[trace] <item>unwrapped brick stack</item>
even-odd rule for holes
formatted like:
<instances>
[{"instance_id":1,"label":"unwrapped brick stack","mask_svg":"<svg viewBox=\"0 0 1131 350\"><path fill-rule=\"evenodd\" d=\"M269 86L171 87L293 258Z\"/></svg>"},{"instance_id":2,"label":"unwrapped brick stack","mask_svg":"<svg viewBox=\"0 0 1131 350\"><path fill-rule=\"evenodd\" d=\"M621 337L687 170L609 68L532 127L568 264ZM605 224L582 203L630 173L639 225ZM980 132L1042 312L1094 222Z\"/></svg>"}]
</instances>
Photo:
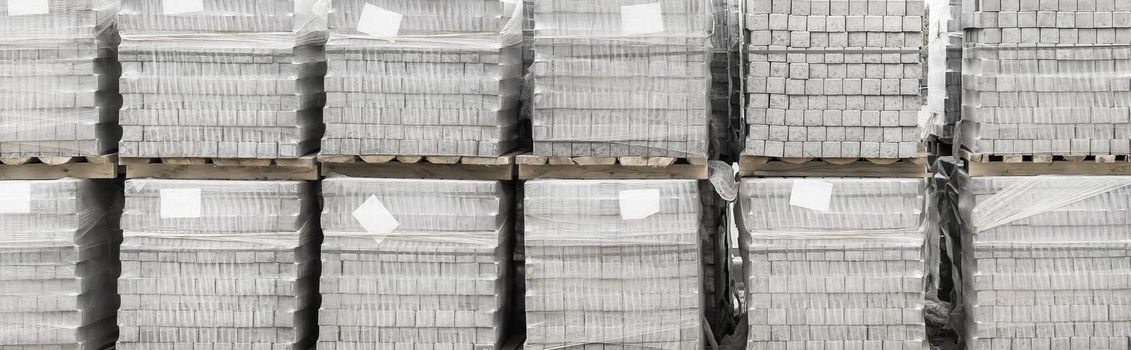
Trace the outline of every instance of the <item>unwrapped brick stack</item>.
<instances>
[{"instance_id":1,"label":"unwrapped brick stack","mask_svg":"<svg viewBox=\"0 0 1131 350\"><path fill-rule=\"evenodd\" d=\"M123 215L122 272L118 287L122 302L118 317L121 333L117 348L124 350L180 349L186 344L205 349L311 349L316 335L318 245L319 239L315 196L313 183L290 181L268 182L212 180L128 180L126 184L126 207Z\"/></svg>"},{"instance_id":2,"label":"unwrapped brick stack","mask_svg":"<svg viewBox=\"0 0 1131 350\"><path fill-rule=\"evenodd\" d=\"M965 30L963 119L958 129L962 145L977 154L1002 155L1131 155L1131 107L1127 102L1131 96L1131 1L1095 0L1065 1L969 0L963 9Z\"/></svg>"},{"instance_id":3,"label":"unwrapped brick stack","mask_svg":"<svg viewBox=\"0 0 1131 350\"><path fill-rule=\"evenodd\" d=\"M525 187L525 259L527 336L525 347L533 350L590 347L601 347L694 350L705 346L702 339L703 302L699 236L701 210L697 182L690 180L541 180L528 182Z\"/></svg>"},{"instance_id":4,"label":"unwrapped brick stack","mask_svg":"<svg viewBox=\"0 0 1131 350\"><path fill-rule=\"evenodd\" d=\"M121 92L124 100L121 117L124 134L119 153L124 157L258 158L262 159L297 158L317 150L323 127L321 117L324 94L321 90L325 64L320 47L313 46L318 40L312 29L319 20L311 20L306 7L307 0L238 1L232 0L122 0L119 17L122 37L120 60L122 64Z\"/></svg>"},{"instance_id":5,"label":"unwrapped brick stack","mask_svg":"<svg viewBox=\"0 0 1131 350\"><path fill-rule=\"evenodd\" d=\"M967 348L973 350L1084 349L1131 350L1131 214L1131 176L970 177L960 174L957 185L962 228L961 247L963 254L961 292L966 318L964 330Z\"/></svg>"},{"instance_id":6,"label":"unwrapped brick stack","mask_svg":"<svg viewBox=\"0 0 1131 350\"><path fill-rule=\"evenodd\" d=\"M121 210L120 188L108 182L69 179L53 181L0 181L0 193L4 194L0 207L0 348L16 350L49 349L99 350L113 346L118 333L115 318L118 301L115 282L120 270L117 251L122 235L116 222Z\"/></svg>"},{"instance_id":7,"label":"unwrapped brick stack","mask_svg":"<svg viewBox=\"0 0 1131 350\"><path fill-rule=\"evenodd\" d=\"M534 154L544 156L617 157L623 156L706 157L708 149L708 123L711 117L710 97L711 77L710 67L713 8L711 0L563 0L536 2L534 39L535 59L531 72L535 88L533 99L533 126Z\"/></svg>"},{"instance_id":8,"label":"unwrapped brick stack","mask_svg":"<svg viewBox=\"0 0 1131 350\"><path fill-rule=\"evenodd\" d=\"M746 283L748 291L747 303L750 328L748 349L882 349L919 350L928 348L922 311L931 256L928 252L928 237L933 238L926 210L926 182L920 179L840 179L824 178L802 179L767 178L742 180L739 202Z\"/></svg>"},{"instance_id":9,"label":"unwrapped brick stack","mask_svg":"<svg viewBox=\"0 0 1131 350\"><path fill-rule=\"evenodd\" d=\"M850 1L824 0L749 0L746 7L746 28L748 32L745 118L749 126L744 154L769 157L884 158L910 158L920 155L921 128L918 114L924 104L920 95L920 78L923 73L922 63L924 0Z\"/></svg>"},{"instance_id":10,"label":"unwrapped brick stack","mask_svg":"<svg viewBox=\"0 0 1131 350\"><path fill-rule=\"evenodd\" d=\"M8 0L6 6L0 6L0 157L62 157L102 155L114 151L121 133L117 123L120 100L116 96L118 71L115 61L117 38L114 13L116 0Z\"/></svg>"},{"instance_id":11,"label":"unwrapped brick stack","mask_svg":"<svg viewBox=\"0 0 1131 350\"><path fill-rule=\"evenodd\" d=\"M505 340L510 303L513 243L510 217L512 198L508 185L495 181L330 178L323 183L324 210L322 219L325 237L322 247L322 272L320 289L323 297L319 318L319 349L350 350L405 348L430 349L499 349Z\"/></svg>"},{"instance_id":12,"label":"unwrapped brick stack","mask_svg":"<svg viewBox=\"0 0 1131 350\"><path fill-rule=\"evenodd\" d=\"M321 153L333 155L385 155L500 156L517 147L519 99L521 93L523 8L518 0L462 1L371 0L338 0L330 16L330 40L325 48L329 67L326 79L327 106L325 114L327 128Z\"/></svg>"}]
</instances>

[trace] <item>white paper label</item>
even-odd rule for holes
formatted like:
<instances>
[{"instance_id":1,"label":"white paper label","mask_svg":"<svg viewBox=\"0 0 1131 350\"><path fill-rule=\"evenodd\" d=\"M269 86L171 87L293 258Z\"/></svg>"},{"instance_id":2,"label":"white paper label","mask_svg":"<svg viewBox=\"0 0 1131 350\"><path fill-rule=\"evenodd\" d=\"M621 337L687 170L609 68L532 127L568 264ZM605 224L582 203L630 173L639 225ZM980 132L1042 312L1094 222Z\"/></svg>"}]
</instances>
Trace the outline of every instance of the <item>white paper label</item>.
<instances>
[{"instance_id":1,"label":"white paper label","mask_svg":"<svg viewBox=\"0 0 1131 350\"><path fill-rule=\"evenodd\" d=\"M0 214L25 214L31 212L31 183L0 183Z\"/></svg>"},{"instance_id":2,"label":"white paper label","mask_svg":"<svg viewBox=\"0 0 1131 350\"><path fill-rule=\"evenodd\" d=\"M790 205L815 210L824 212L829 210L832 196L833 184L829 182L813 180L794 180L790 198Z\"/></svg>"},{"instance_id":3,"label":"white paper label","mask_svg":"<svg viewBox=\"0 0 1131 350\"><path fill-rule=\"evenodd\" d=\"M622 220L637 220L646 218L660 211L660 193L658 189L647 189L645 190L627 190L619 192L619 205Z\"/></svg>"},{"instance_id":4,"label":"white paper label","mask_svg":"<svg viewBox=\"0 0 1131 350\"><path fill-rule=\"evenodd\" d=\"M399 29L404 16L402 14L390 11L384 9L370 4L366 4L360 18L357 29L359 32L373 36L395 36L399 33Z\"/></svg>"},{"instance_id":5,"label":"white paper label","mask_svg":"<svg viewBox=\"0 0 1131 350\"><path fill-rule=\"evenodd\" d=\"M7 0L7 12L9 16L37 15L42 14L49 14L49 0Z\"/></svg>"},{"instance_id":6,"label":"white paper label","mask_svg":"<svg viewBox=\"0 0 1131 350\"><path fill-rule=\"evenodd\" d=\"M163 12L167 15L172 15L194 13L204 12L203 0L163 0Z\"/></svg>"},{"instance_id":7,"label":"white paper label","mask_svg":"<svg viewBox=\"0 0 1131 350\"><path fill-rule=\"evenodd\" d=\"M664 33L664 26L661 2L644 4L621 6L621 31L623 35L632 35Z\"/></svg>"},{"instance_id":8,"label":"white paper label","mask_svg":"<svg viewBox=\"0 0 1131 350\"><path fill-rule=\"evenodd\" d=\"M160 217L169 219L182 218L200 218L202 214L201 189L197 188L187 188L183 189L160 189Z\"/></svg>"},{"instance_id":9,"label":"white paper label","mask_svg":"<svg viewBox=\"0 0 1131 350\"><path fill-rule=\"evenodd\" d=\"M375 234L387 234L392 232L399 226L399 222L395 218L378 198L375 195L370 197L352 213L353 217L357 220L368 233Z\"/></svg>"}]
</instances>

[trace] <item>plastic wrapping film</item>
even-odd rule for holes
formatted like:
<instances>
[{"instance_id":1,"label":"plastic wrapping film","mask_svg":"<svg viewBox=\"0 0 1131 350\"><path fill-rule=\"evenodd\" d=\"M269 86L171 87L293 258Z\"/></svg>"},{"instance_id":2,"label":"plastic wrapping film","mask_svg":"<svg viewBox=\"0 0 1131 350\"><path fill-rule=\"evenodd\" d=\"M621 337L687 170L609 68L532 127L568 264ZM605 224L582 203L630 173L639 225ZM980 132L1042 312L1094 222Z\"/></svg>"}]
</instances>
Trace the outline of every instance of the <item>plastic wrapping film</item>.
<instances>
[{"instance_id":1,"label":"plastic wrapping film","mask_svg":"<svg viewBox=\"0 0 1131 350\"><path fill-rule=\"evenodd\" d=\"M964 41L964 30L962 24L962 12L963 6L962 2L968 0L940 0L939 4L948 3L944 10L946 14L946 22L944 35L947 41L945 54L946 59L945 80L945 95L946 99L944 104L945 116L941 124L941 129L934 133L942 138L952 140L956 136L955 129L962 118L962 64L962 56Z\"/></svg>"},{"instance_id":2,"label":"plastic wrapping film","mask_svg":"<svg viewBox=\"0 0 1131 350\"><path fill-rule=\"evenodd\" d=\"M1131 176L1111 176L970 177L960 172L958 182L962 256L961 287L966 316L964 333L967 349L1101 349L1118 350L1131 348L1131 236L1128 218Z\"/></svg>"},{"instance_id":3,"label":"plastic wrapping film","mask_svg":"<svg viewBox=\"0 0 1131 350\"><path fill-rule=\"evenodd\" d=\"M322 248L323 267L320 288L324 301L319 314L319 348L333 350L413 347L434 349L500 349L506 339L510 303L513 238L511 210L512 196L508 185L495 181L330 178L323 182L324 209L322 219L325 238Z\"/></svg>"},{"instance_id":4,"label":"plastic wrapping film","mask_svg":"<svg viewBox=\"0 0 1131 350\"><path fill-rule=\"evenodd\" d=\"M924 106L920 91L920 80L923 74L922 49L925 45L924 26L925 0L857 1L827 1L754 0L746 2L745 27L748 33L745 57L747 63L745 117L749 127L744 154L773 157L826 157L907 158L919 156L923 152L920 142L927 123L920 115Z\"/></svg>"},{"instance_id":5,"label":"plastic wrapping film","mask_svg":"<svg viewBox=\"0 0 1131 350\"><path fill-rule=\"evenodd\" d=\"M527 349L556 349L598 346L612 347L693 350L703 348L703 299L699 240L701 207L697 182L692 180L537 180L525 184L525 232Z\"/></svg>"},{"instance_id":6,"label":"plastic wrapping film","mask_svg":"<svg viewBox=\"0 0 1131 350\"><path fill-rule=\"evenodd\" d=\"M714 27L712 0L560 0L536 2L534 39L535 61L531 70L534 85L533 120L534 154L546 156L590 156L601 157L634 156L702 157L708 153L708 123L711 119L710 92L712 81L710 69L712 32Z\"/></svg>"},{"instance_id":7,"label":"plastic wrapping film","mask_svg":"<svg viewBox=\"0 0 1131 350\"><path fill-rule=\"evenodd\" d=\"M124 135L119 149L122 157L297 158L317 150L324 128L321 117L325 98L321 82L326 70L321 44L325 41L325 15L329 0L276 0L251 2L232 0L122 0L120 19L122 42L119 59L122 63L121 93L124 100L121 117Z\"/></svg>"},{"instance_id":8,"label":"plastic wrapping film","mask_svg":"<svg viewBox=\"0 0 1131 350\"><path fill-rule=\"evenodd\" d=\"M326 79L327 101L326 118L327 130L322 146L322 154L375 155L501 156L517 146L519 102L521 92L523 5L519 0L468 1L360 0L340 0L334 2L329 22L330 38L326 48L329 67Z\"/></svg>"},{"instance_id":9,"label":"plastic wrapping film","mask_svg":"<svg viewBox=\"0 0 1131 350\"><path fill-rule=\"evenodd\" d=\"M124 238L121 255L122 274L117 287L123 301L117 319L122 330L117 349L173 349L188 344L206 349L311 349L316 335L315 319L318 306L318 245L320 240L313 183L293 181L153 180L127 180L126 185L126 206L122 219Z\"/></svg>"},{"instance_id":10,"label":"plastic wrapping film","mask_svg":"<svg viewBox=\"0 0 1131 350\"><path fill-rule=\"evenodd\" d=\"M960 143L974 153L999 155L1020 154L1067 155L1131 155L1131 54L1131 1L1033 2L968 0L964 11L965 41L963 55L963 119L959 125Z\"/></svg>"},{"instance_id":11,"label":"plastic wrapping film","mask_svg":"<svg viewBox=\"0 0 1131 350\"><path fill-rule=\"evenodd\" d=\"M922 312L931 269L937 258L932 240L937 240L932 222L926 182L922 179L892 179L811 178L807 179L765 178L742 180L737 214L746 278L750 349L832 348L839 349L926 349L928 345Z\"/></svg>"},{"instance_id":12,"label":"plastic wrapping film","mask_svg":"<svg viewBox=\"0 0 1131 350\"><path fill-rule=\"evenodd\" d=\"M927 26L927 43L925 47L927 54L926 65L926 110L930 115L930 120L926 125L929 134L948 141L953 138L953 130L956 123L957 113L948 113L955 102L960 101L960 96L951 95L950 84L957 82L951 80L950 64L954 59L950 54L953 42L960 41L961 36L956 40L954 36L953 27L958 27L956 17L952 17L950 0L926 0L928 21ZM957 49L960 58L960 45ZM957 32L961 34L960 27ZM958 85L959 91L962 86Z\"/></svg>"},{"instance_id":13,"label":"plastic wrapping film","mask_svg":"<svg viewBox=\"0 0 1131 350\"><path fill-rule=\"evenodd\" d=\"M5 195L0 207L0 324L0 347L13 350L52 349L100 350L114 344L118 331L115 321L115 314L118 303L115 280L119 273L118 246L122 238L116 221L121 209L120 188L109 182L68 179L48 181L0 181L0 190Z\"/></svg>"},{"instance_id":14,"label":"plastic wrapping film","mask_svg":"<svg viewBox=\"0 0 1131 350\"><path fill-rule=\"evenodd\" d=\"M118 69L114 61L117 44L115 24L116 0L8 0L0 6L0 157L94 156L109 153L115 149L121 132L117 125L119 100L116 96Z\"/></svg>"}]
</instances>

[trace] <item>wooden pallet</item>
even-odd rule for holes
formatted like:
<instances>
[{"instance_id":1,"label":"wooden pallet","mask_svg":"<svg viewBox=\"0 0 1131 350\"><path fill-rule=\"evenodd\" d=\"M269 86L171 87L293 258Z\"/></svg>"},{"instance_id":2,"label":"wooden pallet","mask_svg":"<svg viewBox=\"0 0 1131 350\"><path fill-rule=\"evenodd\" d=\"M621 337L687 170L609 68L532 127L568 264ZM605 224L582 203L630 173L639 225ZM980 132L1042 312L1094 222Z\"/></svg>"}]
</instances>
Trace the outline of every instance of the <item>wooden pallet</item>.
<instances>
[{"instance_id":1,"label":"wooden pallet","mask_svg":"<svg viewBox=\"0 0 1131 350\"><path fill-rule=\"evenodd\" d=\"M778 177L880 177L919 178L928 176L926 155L912 158L885 159L881 158L786 158L744 155L740 157L740 175L745 176Z\"/></svg>"},{"instance_id":2,"label":"wooden pallet","mask_svg":"<svg viewBox=\"0 0 1131 350\"><path fill-rule=\"evenodd\" d=\"M329 176L334 174L355 177L388 178L458 179L497 180L510 180L514 178L516 152L496 157L427 156L408 156L378 155L357 156L347 155L321 155L317 158L321 164L323 174Z\"/></svg>"},{"instance_id":3,"label":"wooden pallet","mask_svg":"<svg viewBox=\"0 0 1131 350\"><path fill-rule=\"evenodd\" d=\"M119 171L117 154L77 157L0 157L0 179L7 180L44 180L68 178L91 179L112 179L118 177Z\"/></svg>"},{"instance_id":4,"label":"wooden pallet","mask_svg":"<svg viewBox=\"0 0 1131 350\"><path fill-rule=\"evenodd\" d=\"M661 157L552 157L524 154L517 157L519 179L706 179L708 176L707 157L687 158Z\"/></svg>"},{"instance_id":5,"label":"wooden pallet","mask_svg":"<svg viewBox=\"0 0 1131 350\"><path fill-rule=\"evenodd\" d=\"M966 149L961 149L960 156L965 162L967 174L971 176L1025 176L1048 175L1131 175L1131 155L1003 155L975 154Z\"/></svg>"},{"instance_id":6,"label":"wooden pallet","mask_svg":"<svg viewBox=\"0 0 1131 350\"><path fill-rule=\"evenodd\" d=\"M317 180L321 177L313 155L294 159L242 159L220 158L184 158L176 157L154 158L122 158L118 161L125 167L127 178L194 179L268 180Z\"/></svg>"}]
</instances>

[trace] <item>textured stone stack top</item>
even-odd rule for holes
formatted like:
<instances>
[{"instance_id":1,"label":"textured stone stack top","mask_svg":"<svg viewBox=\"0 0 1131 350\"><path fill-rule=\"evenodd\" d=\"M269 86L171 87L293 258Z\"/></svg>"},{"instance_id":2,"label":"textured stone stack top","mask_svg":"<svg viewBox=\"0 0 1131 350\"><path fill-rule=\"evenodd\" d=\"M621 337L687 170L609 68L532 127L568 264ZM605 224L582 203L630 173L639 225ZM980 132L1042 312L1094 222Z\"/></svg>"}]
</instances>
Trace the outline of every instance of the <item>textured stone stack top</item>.
<instances>
[{"instance_id":1,"label":"textured stone stack top","mask_svg":"<svg viewBox=\"0 0 1131 350\"><path fill-rule=\"evenodd\" d=\"M750 326L749 345L750 349L807 348L920 350L928 346L922 313L927 276L932 259L927 243L934 235L926 215L925 181L918 179L767 179L743 179L738 208L742 208L741 249L744 253L748 311Z\"/></svg>"}]
</instances>

